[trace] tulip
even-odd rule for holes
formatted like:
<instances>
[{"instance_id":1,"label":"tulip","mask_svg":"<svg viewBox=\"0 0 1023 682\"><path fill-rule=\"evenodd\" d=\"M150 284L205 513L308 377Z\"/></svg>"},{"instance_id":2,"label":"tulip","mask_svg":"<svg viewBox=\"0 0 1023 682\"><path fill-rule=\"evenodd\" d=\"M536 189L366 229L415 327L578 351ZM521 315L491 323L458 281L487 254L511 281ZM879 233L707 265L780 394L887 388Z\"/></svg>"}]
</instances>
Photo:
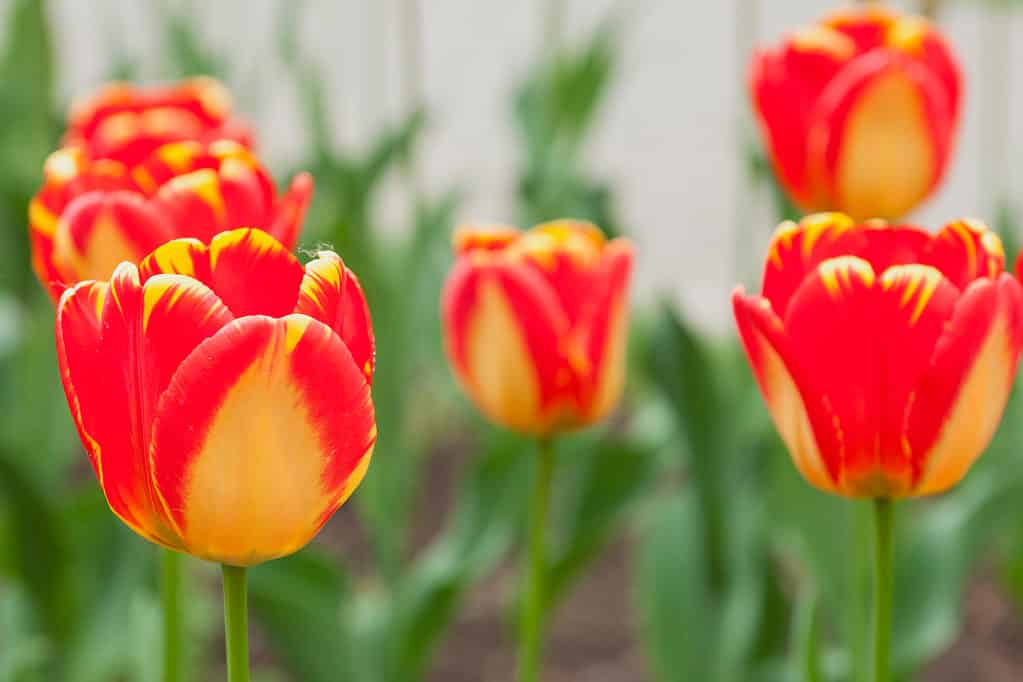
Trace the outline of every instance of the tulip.
<instances>
[{"instance_id":1,"label":"tulip","mask_svg":"<svg viewBox=\"0 0 1023 682\"><path fill-rule=\"evenodd\" d=\"M607 242L601 232L592 224L564 220L539 225L524 233L512 228L462 229L454 235L456 261L443 291L442 314L447 350L456 377L480 410L497 424L539 438L539 456L530 505L529 543L524 571L526 591L520 614L518 672L520 682L536 682L539 676L542 626L548 605L546 539L554 465L552 437L558 433L588 425L604 418L619 400L624 382L629 280L632 264L632 246L621 238Z\"/></svg>"},{"instance_id":2,"label":"tulip","mask_svg":"<svg viewBox=\"0 0 1023 682\"><path fill-rule=\"evenodd\" d=\"M523 433L542 436L591 424L604 418L619 400L624 380L629 277L632 263L632 246L621 238L607 242L597 228L587 223L560 221L540 225L524 233L511 228L476 229L464 228L455 235L456 261L443 292L443 323L449 360L460 383L482 412L498 424Z\"/></svg>"},{"instance_id":3,"label":"tulip","mask_svg":"<svg viewBox=\"0 0 1023 682\"><path fill-rule=\"evenodd\" d=\"M196 239L177 239L160 246L138 264L119 264L109 282L85 281L65 291L56 310L56 341L63 385L78 431L112 511L137 533L159 545L232 566L248 566L293 553L306 545L365 475L376 434L370 387L373 371L373 337L368 310L358 280L334 253L323 251L304 268L289 251L264 232L240 228L214 236L208 247Z\"/></svg>"},{"instance_id":4,"label":"tulip","mask_svg":"<svg viewBox=\"0 0 1023 682\"><path fill-rule=\"evenodd\" d=\"M153 151L167 143L191 140L207 143L222 139L232 139L248 147L252 147L252 133L247 124L233 116L231 95L219 81L208 77L197 77L175 83L153 87L139 87L123 82L110 83L95 93L73 105L64 144L83 148L93 159L110 159L130 167L143 162Z\"/></svg>"},{"instance_id":5,"label":"tulip","mask_svg":"<svg viewBox=\"0 0 1023 682\"><path fill-rule=\"evenodd\" d=\"M961 74L957 58L943 36L924 18L899 14L873 5L836 13L814 25L791 33L780 46L755 53L751 63L750 89L759 124L777 176L792 201L804 211L840 210L859 220L870 218L900 219L924 200L938 185L947 166L961 112Z\"/></svg>"},{"instance_id":6,"label":"tulip","mask_svg":"<svg viewBox=\"0 0 1023 682\"><path fill-rule=\"evenodd\" d=\"M784 222L773 236L764 268L762 295L746 295L740 287L733 295L734 313L743 345L774 422L798 470L812 486L837 495L876 500L875 680L887 680L892 586L892 499L941 493L960 481L994 436L1012 387L1023 342L1023 290L1016 279L1003 271L1004 256L1000 239L977 220L955 220L935 235L913 225L889 225L880 220L857 224L847 215L833 213L808 216L799 223Z\"/></svg>"},{"instance_id":7,"label":"tulip","mask_svg":"<svg viewBox=\"0 0 1023 682\"><path fill-rule=\"evenodd\" d=\"M34 270L55 301L66 287L83 280L107 280L121 261L137 263L159 245L176 238L191 237L208 244L216 233L240 227L260 227L291 250L296 242L312 191L312 178L305 172L295 177L287 193L280 197L268 172L247 148L227 139L207 144L191 141L166 144L156 149L143 162L131 166L109 158L95 158L82 146L63 147L46 159L44 184L29 206L30 237Z\"/></svg>"}]
</instances>

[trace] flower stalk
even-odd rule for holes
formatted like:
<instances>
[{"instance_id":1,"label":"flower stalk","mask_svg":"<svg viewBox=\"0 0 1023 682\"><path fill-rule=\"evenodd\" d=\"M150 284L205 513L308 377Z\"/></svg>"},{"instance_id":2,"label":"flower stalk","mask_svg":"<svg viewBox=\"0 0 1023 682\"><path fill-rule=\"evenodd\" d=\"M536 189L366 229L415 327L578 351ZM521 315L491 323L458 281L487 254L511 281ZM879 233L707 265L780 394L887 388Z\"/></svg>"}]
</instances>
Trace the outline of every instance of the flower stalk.
<instances>
[{"instance_id":1,"label":"flower stalk","mask_svg":"<svg viewBox=\"0 0 1023 682\"><path fill-rule=\"evenodd\" d=\"M538 680L542 650L542 640L547 602L547 533L554 464L553 441L549 438L541 438L538 443L537 473L534 481L530 506L530 521L526 564L525 591L520 617L518 678L519 682L534 682Z\"/></svg>"}]
</instances>

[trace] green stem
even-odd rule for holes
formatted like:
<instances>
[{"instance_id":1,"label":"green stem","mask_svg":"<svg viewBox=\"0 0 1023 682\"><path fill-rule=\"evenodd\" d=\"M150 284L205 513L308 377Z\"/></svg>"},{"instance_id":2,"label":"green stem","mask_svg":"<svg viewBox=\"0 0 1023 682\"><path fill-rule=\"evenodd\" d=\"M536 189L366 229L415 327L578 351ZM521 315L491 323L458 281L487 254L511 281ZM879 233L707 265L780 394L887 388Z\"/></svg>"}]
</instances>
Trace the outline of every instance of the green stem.
<instances>
[{"instance_id":1,"label":"green stem","mask_svg":"<svg viewBox=\"0 0 1023 682\"><path fill-rule=\"evenodd\" d=\"M181 678L182 648L184 636L181 603L182 583L183 555L170 549L163 549L161 553L161 591L164 629L163 630L163 682L179 682Z\"/></svg>"},{"instance_id":2,"label":"green stem","mask_svg":"<svg viewBox=\"0 0 1023 682\"><path fill-rule=\"evenodd\" d=\"M537 682L540 668L541 645L546 597L547 559L546 554L547 544L546 531L548 522L554 463L553 442L549 439L540 439L538 446L537 474L533 487L530 508L530 521L525 594L520 613L518 676L519 682Z\"/></svg>"},{"instance_id":3,"label":"green stem","mask_svg":"<svg viewBox=\"0 0 1023 682\"><path fill-rule=\"evenodd\" d=\"M222 566L223 580L226 652L228 672L228 682L249 682L247 603L247 577L246 568L225 565Z\"/></svg>"},{"instance_id":4,"label":"green stem","mask_svg":"<svg viewBox=\"0 0 1023 682\"><path fill-rule=\"evenodd\" d=\"M874 554L875 564L873 648L874 652L874 682L891 682L890 656L894 584L893 575L893 545L894 501L884 498L876 498L874 502L875 531L875 549Z\"/></svg>"}]
</instances>

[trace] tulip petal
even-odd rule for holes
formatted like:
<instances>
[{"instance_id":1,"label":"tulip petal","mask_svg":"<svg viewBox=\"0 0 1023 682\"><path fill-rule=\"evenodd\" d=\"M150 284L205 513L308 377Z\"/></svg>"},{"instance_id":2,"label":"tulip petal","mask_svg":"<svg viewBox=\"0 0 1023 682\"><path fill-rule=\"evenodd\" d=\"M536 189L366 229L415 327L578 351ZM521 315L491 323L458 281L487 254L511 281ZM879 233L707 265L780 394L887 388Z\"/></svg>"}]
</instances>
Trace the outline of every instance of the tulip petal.
<instances>
[{"instance_id":1,"label":"tulip petal","mask_svg":"<svg viewBox=\"0 0 1023 682\"><path fill-rule=\"evenodd\" d=\"M138 533L155 542L172 547L180 547L175 533L168 527L152 490L148 453L151 426L157 400L178 364L200 341L216 332L232 317L211 291L195 279L172 276L157 276L141 285L136 267L126 262L117 268L105 295L106 285L85 283L63 296L57 319L57 343L68 400L111 509ZM100 304L103 311L96 317Z\"/></svg>"},{"instance_id":2,"label":"tulip petal","mask_svg":"<svg viewBox=\"0 0 1023 682\"><path fill-rule=\"evenodd\" d=\"M885 272L878 282L868 262L854 257L841 257L824 262L793 297L784 323L789 351L799 361L795 379L807 403L810 420L822 451L837 461L827 463L841 470L840 490L851 496L902 496L909 490L916 474L912 458L905 452L901 437L911 390L923 372L959 293L935 268L918 265L896 266Z\"/></svg>"},{"instance_id":3,"label":"tulip petal","mask_svg":"<svg viewBox=\"0 0 1023 682\"><path fill-rule=\"evenodd\" d=\"M297 242L307 210L313 194L314 184L312 176L307 173L300 173L293 180L286 194L279 199L273 209L272 222L268 228L268 232L289 249L293 249Z\"/></svg>"},{"instance_id":4,"label":"tulip petal","mask_svg":"<svg viewBox=\"0 0 1023 682\"><path fill-rule=\"evenodd\" d=\"M936 76L923 65L892 50L874 50L854 60L830 83L817 104L809 132L808 164L816 186L831 199L831 205L861 220L872 218L892 219L902 217L926 197L939 180L944 169L953 122L949 96Z\"/></svg>"},{"instance_id":5,"label":"tulip petal","mask_svg":"<svg viewBox=\"0 0 1023 682\"><path fill-rule=\"evenodd\" d=\"M159 403L151 455L156 484L167 513L184 539L185 549L197 556L234 565L249 565L288 554L304 546L354 489L365 472L376 433L369 386L341 339L327 326L304 315L290 315L279 320L257 315L237 320L200 345L181 365Z\"/></svg>"},{"instance_id":6,"label":"tulip petal","mask_svg":"<svg viewBox=\"0 0 1023 682\"><path fill-rule=\"evenodd\" d=\"M52 261L56 270L66 282L109 279L117 265L124 261L136 262L158 245L171 238L172 230L161 214L149 207L140 195L124 191L105 192L93 191L81 195L69 203L62 213L53 237Z\"/></svg>"},{"instance_id":7,"label":"tulip petal","mask_svg":"<svg viewBox=\"0 0 1023 682\"><path fill-rule=\"evenodd\" d=\"M812 211L819 203L808 178L806 140L810 114L817 99L828 83L855 52L855 45L839 32L824 26L814 26L797 32L780 48L758 52L752 59L749 79L751 98L755 104L761 131L771 150L771 158L778 178L798 204Z\"/></svg>"},{"instance_id":8,"label":"tulip petal","mask_svg":"<svg viewBox=\"0 0 1023 682\"><path fill-rule=\"evenodd\" d=\"M946 278L961 290L965 290L970 283L979 278L997 278L1004 269L1004 251L999 237L980 222L968 219L961 219L948 224L933 238L920 259L922 263L932 265L942 271Z\"/></svg>"},{"instance_id":9,"label":"tulip petal","mask_svg":"<svg viewBox=\"0 0 1023 682\"><path fill-rule=\"evenodd\" d=\"M211 287L237 317L248 315L267 315L273 317L281 317L290 313L295 309L300 288L305 272L295 256L271 236L261 230L242 228L220 233L213 238L209 248Z\"/></svg>"},{"instance_id":10,"label":"tulip petal","mask_svg":"<svg viewBox=\"0 0 1023 682\"><path fill-rule=\"evenodd\" d=\"M915 388L915 399L907 416L907 439L914 458L920 461L922 471L915 493L922 495L940 492L957 483L990 442L998 425L1016 374L1018 358L1023 340L1023 291L1017 281L1007 274L1003 274L996 280L979 279L970 285L961 298L931 358L931 364Z\"/></svg>"},{"instance_id":11,"label":"tulip petal","mask_svg":"<svg viewBox=\"0 0 1023 682\"><path fill-rule=\"evenodd\" d=\"M319 253L317 258L307 263L294 313L307 315L327 325L344 341L357 365L362 369L368 382L372 383L375 359L374 341L368 305L357 277L344 264L340 257L328 250Z\"/></svg>"},{"instance_id":12,"label":"tulip petal","mask_svg":"<svg viewBox=\"0 0 1023 682\"><path fill-rule=\"evenodd\" d=\"M734 314L744 348L774 423L782 439L786 444L797 468L807 481L821 490L835 492L838 475L837 462L832 462L830 467L823 457L812 428L804 399L793 378L782 322L773 311L768 300L757 296L747 296L740 287L732 295Z\"/></svg>"},{"instance_id":13,"label":"tulip petal","mask_svg":"<svg viewBox=\"0 0 1023 682\"><path fill-rule=\"evenodd\" d=\"M63 294L57 308L55 330L58 360L62 380L72 416L98 480L103 481L99 464L101 448L92 431L95 427L87 422L83 414L83 405L96 405L103 400L102 391L104 374L101 370L102 359L99 355L100 349L102 310L110 288L107 282L88 281L77 284Z\"/></svg>"},{"instance_id":14,"label":"tulip petal","mask_svg":"<svg viewBox=\"0 0 1023 682\"><path fill-rule=\"evenodd\" d=\"M633 255L631 244L622 240L614 240L604 249L599 275L601 286L593 296L575 328L586 337L585 347L588 373L582 375L590 378L585 384L587 391L580 399L587 412L583 419L588 423L597 421L606 415L618 402L625 384L627 336L629 305L629 284L632 268Z\"/></svg>"}]
</instances>

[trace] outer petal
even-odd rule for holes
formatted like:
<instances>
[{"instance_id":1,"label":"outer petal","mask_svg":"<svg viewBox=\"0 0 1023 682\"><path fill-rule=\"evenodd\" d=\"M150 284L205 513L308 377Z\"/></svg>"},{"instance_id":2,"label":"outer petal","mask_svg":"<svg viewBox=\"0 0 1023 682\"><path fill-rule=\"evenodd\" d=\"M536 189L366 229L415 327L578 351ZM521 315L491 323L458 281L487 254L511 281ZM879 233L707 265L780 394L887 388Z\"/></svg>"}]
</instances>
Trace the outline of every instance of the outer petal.
<instances>
[{"instance_id":1,"label":"outer petal","mask_svg":"<svg viewBox=\"0 0 1023 682\"><path fill-rule=\"evenodd\" d=\"M374 338L368 305L357 277L344 264L340 257L329 251L321 251L306 266L295 311L321 321L333 330L344 341L357 365L362 369L368 382L372 383L375 360Z\"/></svg>"},{"instance_id":2,"label":"outer petal","mask_svg":"<svg viewBox=\"0 0 1023 682\"><path fill-rule=\"evenodd\" d=\"M293 249L298 240L306 213L312 197L314 185L312 176L307 173L301 173L293 179L288 191L276 203L273 208L272 221L268 228L268 232L289 249Z\"/></svg>"},{"instance_id":3,"label":"outer petal","mask_svg":"<svg viewBox=\"0 0 1023 682\"><path fill-rule=\"evenodd\" d=\"M810 123L809 115L824 88L844 64L855 55L855 45L850 39L835 30L822 26L812 26L792 34L780 48L757 53L751 61L750 93L758 115L758 120L778 177L796 203L808 209L819 205L808 177L806 139Z\"/></svg>"},{"instance_id":4,"label":"outer petal","mask_svg":"<svg viewBox=\"0 0 1023 682\"><path fill-rule=\"evenodd\" d=\"M892 50L875 50L853 61L835 78L822 95L809 130L809 168L822 194L829 197L829 205L862 220L870 218L895 219L905 215L927 196L942 176L951 142L954 124L949 96L936 76L920 63Z\"/></svg>"},{"instance_id":5,"label":"outer petal","mask_svg":"<svg viewBox=\"0 0 1023 682\"><path fill-rule=\"evenodd\" d=\"M199 346L181 365L159 404L151 455L155 481L166 509L190 553L215 561L236 565L249 565L292 553L308 543L330 515L344 502L364 475L376 434L369 386L341 339L322 323L300 314L276 320L257 315L239 320Z\"/></svg>"},{"instance_id":6,"label":"outer petal","mask_svg":"<svg viewBox=\"0 0 1023 682\"><path fill-rule=\"evenodd\" d=\"M154 248L172 237L171 228L160 213L149 207L140 195L125 191L91 191L73 200L62 213L53 237L52 260L54 269L65 282L109 279L117 265L124 261L137 262Z\"/></svg>"},{"instance_id":7,"label":"outer petal","mask_svg":"<svg viewBox=\"0 0 1023 682\"><path fill-rule=\"evenodd\" d=\"M931 365L921 378L915 390L915 399L907 418L907 440L914 458L920 462L922 473L913 494L924 495L943 491L958 482L987 445L995 432L1014 380L1023 339L1023 293L1018 282L1009 275L1003 274L996 280L978 280L971 284L959 302L931 359Z\"/></svg>"},{"instance_id":8,"label":"outer petal","mask_svg":"<svg viewBox=\"0 0 1023 682\"><path fill-rule=\"evenodd\" d=\"M737 325L744 348L775 425L787 446L797 468L807 481L819 489L830 492L837 492L838 470L829 471L816 440L803 397L793 378L782 322L772 310L770 302L763 298L748 296L739 288L733 293L732 302ZM816 400L817 396L809 396L808 401Z\"/></svg>"},{"instance_id":9,"label":"outer petal","mask_svg":"<svg viewBox=\"0 0 1023 682\"><path fill-rule=\"evenodd\" d=\"M176 534L168 527L153 492L147 455L155 403L177 365L197 344L231 319L226 309L206 287L192 279L167 277L155 278L141 286L135 266L126 263L116 269L107 294L101 296L105 285L85 284L63 296L57 318L57 344L69 403L112 510L138 533L155 542L178 548ZM100 321L100 337L87 331ZM89 319L102 303L102 312L97 320Z\"/></svg>"},{"instance_id":10,"label":"outer petal","mask_svg":"<svg viewBox=\"0 0 1023 682\"><path fill-rule=\"evenodd\" d=\"M586 366L589 371L582 375L589 379L581 399L584 409L581 418L582 423L591 423L601 420L617 404L625 384L627 338L629 310L629 284L632 268L633 254L631 244L624 240L615 240L607 245L602 256L602 265L599 271L601 286L590 299L590 304L576 327L585 340Z\"/></svg>"},{"instance_id":11,"label":"outer petal","mask_svg":"<svg viewBox=\"0 0 1023 682\"><path fill-rule=\"evenodd\" d=\"M901 496L908 493L915 479L914 463L902 444L903 425L911 391L925 368L959 293L936 269L915 265L891 268L877 281L868 262L848 256L826 261L801 287L790 305L785 322L788 350L799 363L794 377L803 394L818 443L831 471L840 470L839 490L848 496Z\"/></svg>"},{"instance_id":12,"label":"outer petal","mask_svg":"<svg viewBox=\"0 0 1023 682\"><path fill-rule=\"evenodd\" d=\"M63 294L57 308L55 331L58 360L62 381L71 412L82 441L98 479L102 481L99 463L101 448L83 414L83 403L91 408L103 401L102 389L104 380L100 350L102 313L109 288L108 282L94 282L90 281L77 284Z\"/></svg>"},{"instance_id":13,"label":"outer petal","mask_svg":"<svg viewBox=\"0 0 1023 682\"><path fill-rule=\"evenodd\" d=\"M567 335L568 323L555 294L535 269L506 261L483 252L473 252L458 260L449 277L442 296L442 312L448 353L458 378L479 408L495 422L525 433L546 433L560 422L564 396L577 394L572 384L575 378L559 354L560 340Z\"/></svg>"}]
</instances>

